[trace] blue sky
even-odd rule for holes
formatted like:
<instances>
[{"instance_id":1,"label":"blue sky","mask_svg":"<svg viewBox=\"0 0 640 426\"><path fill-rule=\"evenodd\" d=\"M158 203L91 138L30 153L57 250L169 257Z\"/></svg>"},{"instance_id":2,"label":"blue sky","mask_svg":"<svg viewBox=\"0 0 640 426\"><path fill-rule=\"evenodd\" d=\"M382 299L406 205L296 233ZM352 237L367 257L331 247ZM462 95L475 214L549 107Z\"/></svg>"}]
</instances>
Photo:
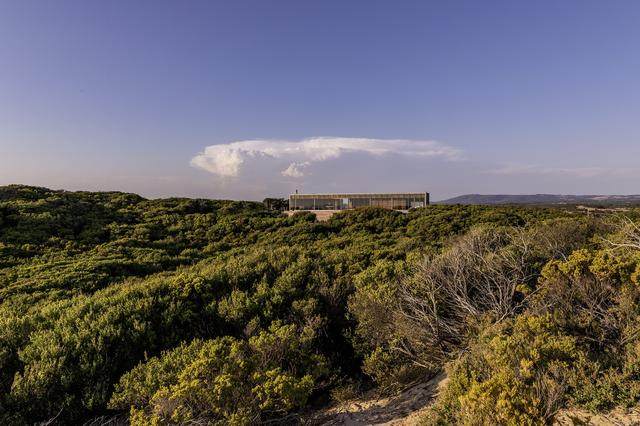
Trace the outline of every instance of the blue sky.
<instances>
[{"instance_id":1,"label":"blue sky","mask_svg":"<svg viewBox=\"0 0 640 426\"><path fill-rule=\"evenodd\" d=\"M294 191L382 191L429 190L435 200L465 193L592 193L621 194L640 193L640 2L634 1L314 1L55 1L7 0L0 2L0 184L21 183L68 189L125 190L148 196L192 196L257 199Z\"/></svg>"}]
</instances>

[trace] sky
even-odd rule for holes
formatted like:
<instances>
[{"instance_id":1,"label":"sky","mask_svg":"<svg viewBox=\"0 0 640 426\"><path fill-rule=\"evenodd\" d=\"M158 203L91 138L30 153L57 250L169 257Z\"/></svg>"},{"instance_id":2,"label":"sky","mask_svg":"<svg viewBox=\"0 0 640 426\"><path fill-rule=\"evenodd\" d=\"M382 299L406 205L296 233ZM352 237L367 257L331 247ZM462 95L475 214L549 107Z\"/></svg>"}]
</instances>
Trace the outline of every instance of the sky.
<instances>
[{"instance_id":1,"label":"sky","mask_svg":"<svg viewBox=\"0 0 640 426\"><path fill-rule=\"evenodd\" d=\"M428 1L322 0L186 1L0 0L0 185L17 183L72 190L121 190L152 197L179 196L260 200L293 192L346 192L429 191L435 200L468 193L640 194L640 1Z\"/></svg>"}]
</instances>

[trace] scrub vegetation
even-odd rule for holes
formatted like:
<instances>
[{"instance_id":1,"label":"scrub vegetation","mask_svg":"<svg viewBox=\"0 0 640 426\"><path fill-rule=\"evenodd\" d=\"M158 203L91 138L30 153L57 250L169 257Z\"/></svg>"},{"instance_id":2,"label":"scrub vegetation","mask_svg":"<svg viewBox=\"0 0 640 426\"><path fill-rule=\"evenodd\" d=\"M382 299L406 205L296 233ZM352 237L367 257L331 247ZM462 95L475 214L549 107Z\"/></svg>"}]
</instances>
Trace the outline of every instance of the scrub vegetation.
<instances>
[{"instance_id":1,"label":"scrub vegetation","mask_svg":"<svg viewBox=\"0 0 640 426\"><path fill-rule=\"evenodd\" d=\"M81 424L92 419L117 417L133 424L251 424L274 421L296 422L307 411L368 388L390 393L416 380L427 380L445 369L450 381L423 420L427 424L545 424L563 407L576 406L596 412L636 404L640 395L640 231L637 211L628 210L624 220L605 214L593 216L566 208L436 205L404 213L372 208L341 212L325 222L317 222L313 214L301 212L287 218L269 203L190 199L147 200L134 194L54 191L37 187L0 186L0 424Z\"/></svg>"}]
</instances>

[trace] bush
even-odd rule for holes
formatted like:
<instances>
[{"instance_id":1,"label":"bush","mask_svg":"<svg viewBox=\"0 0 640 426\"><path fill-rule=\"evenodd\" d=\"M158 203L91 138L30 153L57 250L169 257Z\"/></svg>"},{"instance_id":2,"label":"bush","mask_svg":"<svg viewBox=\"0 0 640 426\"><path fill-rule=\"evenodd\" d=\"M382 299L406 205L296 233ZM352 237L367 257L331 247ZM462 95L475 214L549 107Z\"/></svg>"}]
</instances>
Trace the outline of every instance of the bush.
<instances>
[{"instance_id":1,"label":"bush","mask_svg":"<svg viewBox=\"0 0 640 426\"><path fill-rule=\"evenodd\" d=\"M402 263L386 261L379 261L372 267L355 276L355 291L349 300L349 310L357 322L352 340L357 353L364 358L363 363L363 371L371 377L379 385L385 388L392 388L396 385L405 383L414 379L421 374L425 374L424 369L409 365L411 361L393 349L396 343L395 322L395 311L398 295L398 282L406 272L406 264Z\"/></svg>"},{"instance_id":2,"label":"bush","mask_svg":"<svg viewBox=\"0 0 640 426\"><path fill-rule=\"evenodd\" d=\"M309 351L309 342L299 336L294 327L274 324L268 332L263 332L247 341L225 337L206 341L196 340L143 363L121 378L109 405L117 409L131 409L133 424L146 424L150 423L175 424L197 421L237 424L253 424L260 420L281 416L304 405L319 379L326 373L323 358Z\"/></svg>"},{"instance_id":3,"label":"bush","mask_svg":"<svg viewBox=\"0 0 640 426\"><path fill-rule=\"evenodd\" d=\"M487 329L464 355L447 366L449 381L448 386L424 421L428 424L545 424L562 405L571 365L583 357L574 339L563 334L550 318L524 315L507 323Z\"/></svg>"},{"instance_id":4,"label":"bush","mask_svg":"<svg viewBox=\"0 0 640 426\"><path fill-rule=\"evenodd\" d=\"M470 331L481 321L499 321L514 315L524 307L525 294L532 284L535 274L528 256L532 242L525 231L500 228L478 227L461 237L442 253L434 257L428 258L416 265L414 271L401 282L394 325L399 337L396 349L426 368L437 368L462 346Z\"/></svg>"},{"instance_id":5,"label":"bush","mask_svg":"<svg viewBox=\"0 0 640 426\"><path fill-rule=\"evenodd\" d=\"M640 289L631 279L640 261L626 255L614 255L606 250L593 250L581 249L574 251L565 261L555 260L546 265L543 270L538 293L532 298L531 310L541 314L552 313L557 322L571 334L576 336L585 344L591 346L592 351L601 353L606 356L615 352L621 347L624 330L630 327L635 329Z\"/></svg>"},{"instance_id":6,"label":"bush","mask_svg":"<svg viewBox=\"0 0 640 426\"><path fill-rule=\"evenodd\" d=\"M573 336L585 350L586 355L576 367L570 379L571 388L568 394L573 404L596 412L608 410L618 406L630 406L640 400L640 289L635 279L640 260L634 252L622 251L579 249L562 261L558 260L550 262L543 270L538 293L532 298L531 311L541 314L549 313L553 315L554 321L568 334Z\"/></svg>"}]
</instances>

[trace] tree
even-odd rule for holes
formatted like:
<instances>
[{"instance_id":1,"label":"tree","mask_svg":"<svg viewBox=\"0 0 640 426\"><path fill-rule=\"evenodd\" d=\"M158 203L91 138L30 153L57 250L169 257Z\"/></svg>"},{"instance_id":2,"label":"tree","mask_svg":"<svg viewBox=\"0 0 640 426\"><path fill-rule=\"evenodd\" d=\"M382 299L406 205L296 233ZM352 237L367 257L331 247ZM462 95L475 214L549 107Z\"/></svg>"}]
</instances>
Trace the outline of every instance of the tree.
<instances>
[{"instance_id":1,"label":"tree","mask_svg":"<svg viewBox=\"0 0 640 426\"><path fill-rule=\"evenodd\" d=\"M289 207L288 200L287 200L283 198L264 198L263 203L268 210L272 210L281 211L287 210Z\"/></svg>"}]
</instances>

